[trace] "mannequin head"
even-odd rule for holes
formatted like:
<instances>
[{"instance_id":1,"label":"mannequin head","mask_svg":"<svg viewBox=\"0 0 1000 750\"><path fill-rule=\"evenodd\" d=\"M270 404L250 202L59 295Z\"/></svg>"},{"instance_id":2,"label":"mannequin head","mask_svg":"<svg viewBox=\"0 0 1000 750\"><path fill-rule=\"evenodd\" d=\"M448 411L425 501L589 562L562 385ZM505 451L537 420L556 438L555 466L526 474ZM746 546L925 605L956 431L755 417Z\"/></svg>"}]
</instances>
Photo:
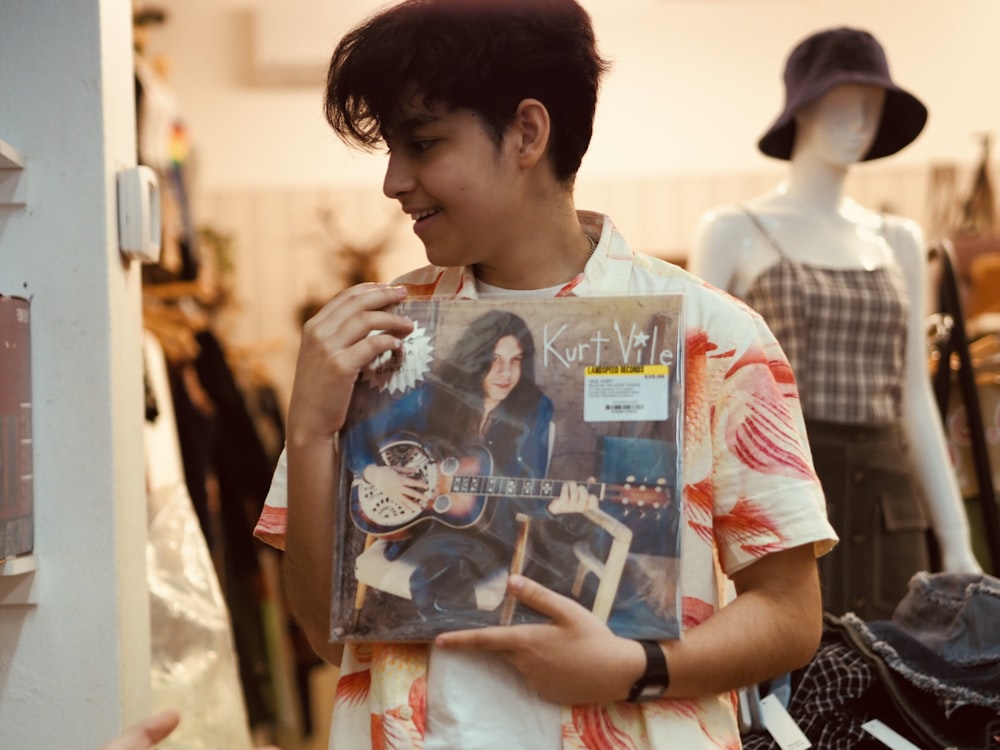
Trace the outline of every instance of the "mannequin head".
<instances>
[{"instance_id":1,"label":"mannequin head","mask_svg":"<svg viewBox=\"0 0 1000 750\"><path fill-rule=\"evenodd\" d=\"M848 84L882 91L881 113L868 149L855 160L865 161L889 155L901 150L918 136L926 123L927 109L917 98L894 83L890 75L886 56L879 42L867 31L843 27L816 32L798 44L791 52L786 63L784 78L786 92L784 109L771 127L759 141L758 146L765 155L788 160L797 149L799 137L800 112L817 103L835 89Z\"/></svg>"},{"instance_id":2,"label":"mannequin head","mask_svg":"<svg viewBox=\"0 0 1000 750\"><path fill-rule=\"evenodd\" d=\"M878 132L881 123L886 93L881 87L863 84L846 83L835 86L817 100L802 107L794 116L796 134L791 156L792 161L808 154L828 164L845 167L860 160L869 152Z\"/></svg>"}]
</instances>

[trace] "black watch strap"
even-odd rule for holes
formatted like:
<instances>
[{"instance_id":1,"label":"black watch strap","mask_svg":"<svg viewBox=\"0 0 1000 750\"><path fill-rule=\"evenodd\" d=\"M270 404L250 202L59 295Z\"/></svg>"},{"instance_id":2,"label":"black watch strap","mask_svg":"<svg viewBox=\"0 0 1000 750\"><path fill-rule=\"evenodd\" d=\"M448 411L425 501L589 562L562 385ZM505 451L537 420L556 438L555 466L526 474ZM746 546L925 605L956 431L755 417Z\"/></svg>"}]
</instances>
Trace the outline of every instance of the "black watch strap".
<instances>
[{"instance_id":1,"label":"black watch strap","mask_svg":"<svg viewBox=\"0 0 1000 750\"><path fill-rule=\"evenodd\" d=\"M632 703L660 699L669 686L670 678L664 653L658 642L646 640L636 640L643 646L646 657L646 668L644 673L631 688L627 700Z\"/></svg>"}]
</instances>

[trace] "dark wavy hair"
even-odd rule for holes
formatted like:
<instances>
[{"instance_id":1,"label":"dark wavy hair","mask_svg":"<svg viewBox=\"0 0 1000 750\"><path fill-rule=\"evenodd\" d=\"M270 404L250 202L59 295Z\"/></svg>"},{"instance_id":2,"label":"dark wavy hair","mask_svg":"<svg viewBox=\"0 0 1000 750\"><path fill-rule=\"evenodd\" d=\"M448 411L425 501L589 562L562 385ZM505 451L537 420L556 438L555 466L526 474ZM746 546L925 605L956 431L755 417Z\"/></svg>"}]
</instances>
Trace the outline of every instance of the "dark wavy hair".
<instances>
[{"instance_id":1,"label":"dark wavy hair","mask_svg":"<svg viewBox=\"0 0 1000 750\"><path fill-rule=\"evenodd\" d=\"M374 15L343 37L332 55L327 76L325 115L333 130L347 143L371 149L384 141L384 128L406 96L414 91L430 102L475 111L498 146L522 99L536 98L548 108L551 124L549 156L558 180L571 184L591 140L599 82L608 65L598 53L590 16L575 0L406 0Z\"/></svg>"},{"instance_id":2,"label":"dark wavy hair","mask_svg":"<svg viewBox=\"0 0 1000 750\"><path fill-rule=\"evenodd\" d=\"M492 310L472 321L446 357L439 362L432 380L435 386L429 410L430 431L438 436L449 435L456 440L466 440L478 433L484 406L483 381L491 367L497 342L507 336L513 336L521 346L523 357L519 381L509 395L494 410L491 420L518 446L535 414L543 394L536 384L534 365L535 348L532 335L523 319L508 311Z\"/></svg>"}]
</instances>

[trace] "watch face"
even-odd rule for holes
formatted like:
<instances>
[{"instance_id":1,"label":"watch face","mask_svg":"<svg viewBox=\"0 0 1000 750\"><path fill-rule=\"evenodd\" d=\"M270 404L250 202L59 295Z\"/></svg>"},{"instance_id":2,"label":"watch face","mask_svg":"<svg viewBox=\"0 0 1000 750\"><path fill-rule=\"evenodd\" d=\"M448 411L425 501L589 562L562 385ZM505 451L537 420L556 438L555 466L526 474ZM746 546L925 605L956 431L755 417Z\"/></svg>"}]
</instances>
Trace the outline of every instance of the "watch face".
<instances>
[{"instance_id":1,"label":"watch face","mask_svg":"<svg viewBox=\"0 0 1000 750\"><path fill-rule=\"evenodd\" d=\"M637 701L644 701L653 700L661 698L667 687L662 684L654 683L645 685L640 691L637 697Z\"/></svg>"},{"instance_id":2,"label":"watch face","mask_svg":"<svg viewBox=\"0 0 1000 750\"><path fill-rule=\"evenodd\" d=\"M647 660L645 673L634 685L628 699L632 702L655 700L662 697L670 683L669 672L663 651L658 643L650 641L639 641L645 650Z\"/></svg>"}]
</instances>

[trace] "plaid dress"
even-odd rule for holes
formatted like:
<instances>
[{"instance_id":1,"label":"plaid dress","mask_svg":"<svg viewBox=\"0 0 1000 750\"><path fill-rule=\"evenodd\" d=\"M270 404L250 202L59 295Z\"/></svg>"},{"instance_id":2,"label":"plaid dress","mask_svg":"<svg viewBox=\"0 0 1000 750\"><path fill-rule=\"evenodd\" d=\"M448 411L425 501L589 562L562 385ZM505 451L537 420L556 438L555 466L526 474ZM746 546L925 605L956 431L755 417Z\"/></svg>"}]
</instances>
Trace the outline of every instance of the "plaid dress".
<instances>
[{"instance_id":1,"label":"plaid dress","mask_svg":"<svg viewBox=\"0 0 1000 750\"><path fill-rule=\"evenodd\" d=\"M871 270L856 268L831 268L802 264L791 259L751 213L751 218L782 259L757 276L744 296L746 302L763 316L783 347L798 382L803 413L806 419L846 424L889 424L900 418L909 306L907 291L901 268L894 263Z\"/></svg>"},{"instance_id":2,"label":"plaid dress","mask_svg":"<svg viewBox=\"0 0 1000 750\"><path fill-rule=\"evenodd\" d=\"M928 524L901 423L902 398L909 306L908 294L901 267L895 262L871 270L807 265L793 260L766 230L754 214L746 212L781 258L757 276L743 298L764 317L787 355L797 381L815 466L826 493L828 514L843 543L820 562L825 610L839 615L851 610L865 619L887 619L907 589L911 574L929 567L926 535Z\"/></svg>"}]
</instances>

